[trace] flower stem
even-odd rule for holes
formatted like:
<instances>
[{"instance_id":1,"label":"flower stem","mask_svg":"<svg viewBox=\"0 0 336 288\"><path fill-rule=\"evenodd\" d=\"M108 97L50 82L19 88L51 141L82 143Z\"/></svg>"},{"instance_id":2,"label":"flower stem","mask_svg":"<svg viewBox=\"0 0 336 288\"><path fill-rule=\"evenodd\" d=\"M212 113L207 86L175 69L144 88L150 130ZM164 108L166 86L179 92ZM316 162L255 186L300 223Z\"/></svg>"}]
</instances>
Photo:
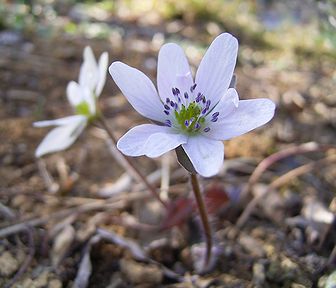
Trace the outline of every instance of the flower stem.
<instances>
[{"instance_id":1,"label":"flower stem","mask_svg":"<svg viewBox=\"0 0 336 288\"><path fill-rule=\"evenodd\" d=\"M211 256L211 252L213 243L212 239L211 230L204 200L201 191L199 182L196 174L195 173L191 173L191 182L193 189L198 208L200 214L203 227L206 241L206 256L204 264L204 269L207 267L210 261Z\"/></svg>"},{"instance_id":2,"label":"flower stem","mask_svg":"<svg viewBox=\"0 0 336 288\"><path fill-rule=\"evenodd\" d=\"M144 184L155 198L168 210L168 206L166 202L162 200L160 196L157 192L154 186L150 183L149 183L147 179L133 163L131 159L123 154L121 152L120 154L124 159L127 164L128 168L132 170L133 174L135 174ZM116 146L117 141L114 135L110 129L103 115L101 113L97 119L97 122L99 122L108 135L114 146Z\"/></svg>"}]
</instances>

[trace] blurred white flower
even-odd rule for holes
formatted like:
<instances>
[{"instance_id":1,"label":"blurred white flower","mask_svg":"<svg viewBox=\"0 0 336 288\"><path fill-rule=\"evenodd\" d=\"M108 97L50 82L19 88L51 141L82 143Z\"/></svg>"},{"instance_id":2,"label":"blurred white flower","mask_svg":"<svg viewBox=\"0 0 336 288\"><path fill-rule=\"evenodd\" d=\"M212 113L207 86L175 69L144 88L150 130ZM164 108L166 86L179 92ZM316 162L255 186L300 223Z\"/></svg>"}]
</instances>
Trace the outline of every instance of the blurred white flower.
<instances>
[{"instance_id":1,"label":"blurred white flower","mask_svg":"<svg viewBox=\"0 0 336 288\"><path fill-rule=\"evenodd\" d=\"M166 44L160 49L158 60L158 70L157 77L158 93L148 77L140 71L120 62L113 62L109 69L111 75L115 82L133 107L142 115L156 122L158 124L145 124L134 127L119 139L117 146L122 153L131 156L145 155L149 157L157 157L181 145L196 171L203 176L208 177L215 175L219 171L224 159L224 146L222 141L241 135L266 123L271 120L274 114L275 105L270 99L239 100L237 92L234 88L229 88L235 66L238 49L238 40L228 33L223 33L214 40L201 61L194 80L187 60L182 49L177 45L172 43Z\"/></svg>"},{"instance_id":2,"label":"blurred white flower","mask_svg":"<svg viewBox=\"0 0 336 288\"><path fill-rule=\"evenodd\" d=\"M42 141L35 152L35 157L40 157L46 154L66 149L73 144L89 122L95 118L97 113L96 108L96 102L102 91L106 80L106 74L108 63L108 55L106 51L100 56L98 64L90 47L85 47L83 55L84 61L81 66L78 83L74 81L70 82L67 87L67 96L68 100L75 111L76 115L54 120L41 121L33 123L35 127L58 126L50 131Z\"/></svg>"}]
</instances>

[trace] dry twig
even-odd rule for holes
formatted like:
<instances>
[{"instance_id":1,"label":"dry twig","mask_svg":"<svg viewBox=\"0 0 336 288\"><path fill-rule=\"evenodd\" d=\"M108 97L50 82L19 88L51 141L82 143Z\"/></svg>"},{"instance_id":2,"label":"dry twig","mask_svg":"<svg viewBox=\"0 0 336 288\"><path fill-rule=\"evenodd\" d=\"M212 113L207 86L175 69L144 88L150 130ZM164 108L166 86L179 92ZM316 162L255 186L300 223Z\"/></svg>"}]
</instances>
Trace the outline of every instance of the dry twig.
<instances>
[{"instance_id":1,"label":"dry twig","mask_svg":"<svg viewBox=\"0 0 336 288\"><path fill-rule=\"evenodd\" d=\"M124 207L128 202L136 200L145 199L150 196L148 193L140 192L134 192L127 195L122 195L119 197L112 198L107 200L96 200L90 203L86 203L78 206L62 210L43 216L27 220L23 220L17 223L10 225L6 227L0 228L0 239L24 230L27 226L34 227L46 224L49 221L67 217L73 214L78 214L85 213L97 210L112 209L119 209Z\"/></svg>"},{"instance_id":2,"label":"dry twig","mask_svg":"<svg viewBox=\"0 0 336 288\"><path fill-rule=\"evenodd\" d=\"M263 197L264 198L267 193L287 183L291 180L322 166L326 165L330 163L335 162L336 158L336 155L331 155L320 160L308 163L292 170L284 174L271 183L268 188L257 196L251 201L249 203L242 214L237 221L236 226L240 230Z\"/></svg>"},{"instance_id":3,"label":"dry twig","mask_svg":"<svg viewBox=\"0 0 336 288\"><path fill-rule=\"evenodd\" d=\"M59 188L60 188L58 184L55 182L53 178L48 171L46 165L45 161L41 158L40 157L37 161L37 165L40 172L40 174L45 184L48 191L49 192L53 194L57 192L58 192Z\"/></svg>"},{"instance_id":4,"label":"dry twig","mask_svg":"<svg viewBox=\"0 0 336 288\"><path fill-rule=\"evenodd\" d=\"M152 194L154 198L155 198L167 209L169 208L168 207L167 203L163 201L158 193L155 188L132 162L132 160L127 156L125 156L118 151L116 147L117 143L117 141L114 135L110 129L103 115L101 114L97 121L106 132L112 144L111 146L110 144L111 151L117 161L124 167L126 171L130 172L133 176L145 185Z\"/></svg>"},{"instance_id":5,"label":"dry twig","mask_svg":"<svg viewBox=\"0 0 336 288\"><path fill-rule=\"evenodd\" d=\"M168 199L168 195L170 179L170 155L171 154L167 153L162 156L162 158L161 181L160 194L161 198L165 201L169 200Z\"/></svg>"}]
</instances>

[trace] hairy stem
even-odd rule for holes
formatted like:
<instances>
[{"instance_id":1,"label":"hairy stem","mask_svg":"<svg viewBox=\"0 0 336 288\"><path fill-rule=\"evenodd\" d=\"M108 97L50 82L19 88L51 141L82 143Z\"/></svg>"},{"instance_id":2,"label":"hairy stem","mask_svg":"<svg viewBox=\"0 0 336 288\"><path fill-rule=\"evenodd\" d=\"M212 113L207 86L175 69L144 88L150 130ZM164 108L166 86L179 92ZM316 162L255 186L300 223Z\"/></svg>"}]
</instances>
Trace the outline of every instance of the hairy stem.
<instances>
[{"instance_id":1,"label":"hairy stem","mask_svg":"<svg viewBox=\"0 0 336 288\"><path fill-rule=\"evenodd\" d=\"M198 179L196 174L192 173L191 174L191 181L194 193L201 219L202 224L204 231L206 243L206 256L203 268L205 268L208 266L211 256L212 245L213 245L211 230L207 212L206 209L204 200L201 191Z\"/></svg>"},{"instance_id":2,"label":"hairy stem","mask_svg":"<svg viewBox=\"0 0 336 288\"><path fill-rule=\"evenodd\" d=\"M141 173L139 169L135 166L130 158L121 153L120 154L124 159L127 164L128 168L132 170L133 174L134 174L138 177L137 178L141 180L155 198L167 209L168 207L167 203L162 200L160 196L157 192L155 188L152 184L148 182L147 178ZM117 141L115 137L109 127L105 119L101 114L97 120L101 125L104 130L105 130L112 142L115 147L117 142Z\"/></svg>"}]
</instances>

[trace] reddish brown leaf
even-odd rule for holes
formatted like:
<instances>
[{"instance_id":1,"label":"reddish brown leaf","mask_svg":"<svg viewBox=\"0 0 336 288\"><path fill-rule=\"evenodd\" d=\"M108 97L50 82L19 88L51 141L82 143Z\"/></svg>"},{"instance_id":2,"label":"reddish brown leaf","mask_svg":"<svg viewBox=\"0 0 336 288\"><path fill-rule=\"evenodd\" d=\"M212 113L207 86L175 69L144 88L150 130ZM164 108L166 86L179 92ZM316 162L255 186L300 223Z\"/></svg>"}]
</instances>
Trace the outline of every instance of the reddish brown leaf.
<instances>
[{"instance_id":1,"label":"reddish brown leaf","mask_svg":"<svg viewBox=\"0 0 336 288\"><path fill-rule=\"evenodd\" d=\"M178 226L184 223L188 218L193 210L193 203L192 199L186 198L180 198L170 203L166 214L160 226L160 229L163 230L168 229L175 226Z\"/></svg>"},{"instance_id":2,"label":"reddish brown leaf","mask_svg":"<svg viewBox=\"0 0 336 288\"><path fill-rule=\"evenodd\" d=\"M212 184L212 185L208 187L205 191L205 202L209 213L213 214L216 213L227 204L230 199L223 186L219 184Z\"/></svg>"}]
</instances>

